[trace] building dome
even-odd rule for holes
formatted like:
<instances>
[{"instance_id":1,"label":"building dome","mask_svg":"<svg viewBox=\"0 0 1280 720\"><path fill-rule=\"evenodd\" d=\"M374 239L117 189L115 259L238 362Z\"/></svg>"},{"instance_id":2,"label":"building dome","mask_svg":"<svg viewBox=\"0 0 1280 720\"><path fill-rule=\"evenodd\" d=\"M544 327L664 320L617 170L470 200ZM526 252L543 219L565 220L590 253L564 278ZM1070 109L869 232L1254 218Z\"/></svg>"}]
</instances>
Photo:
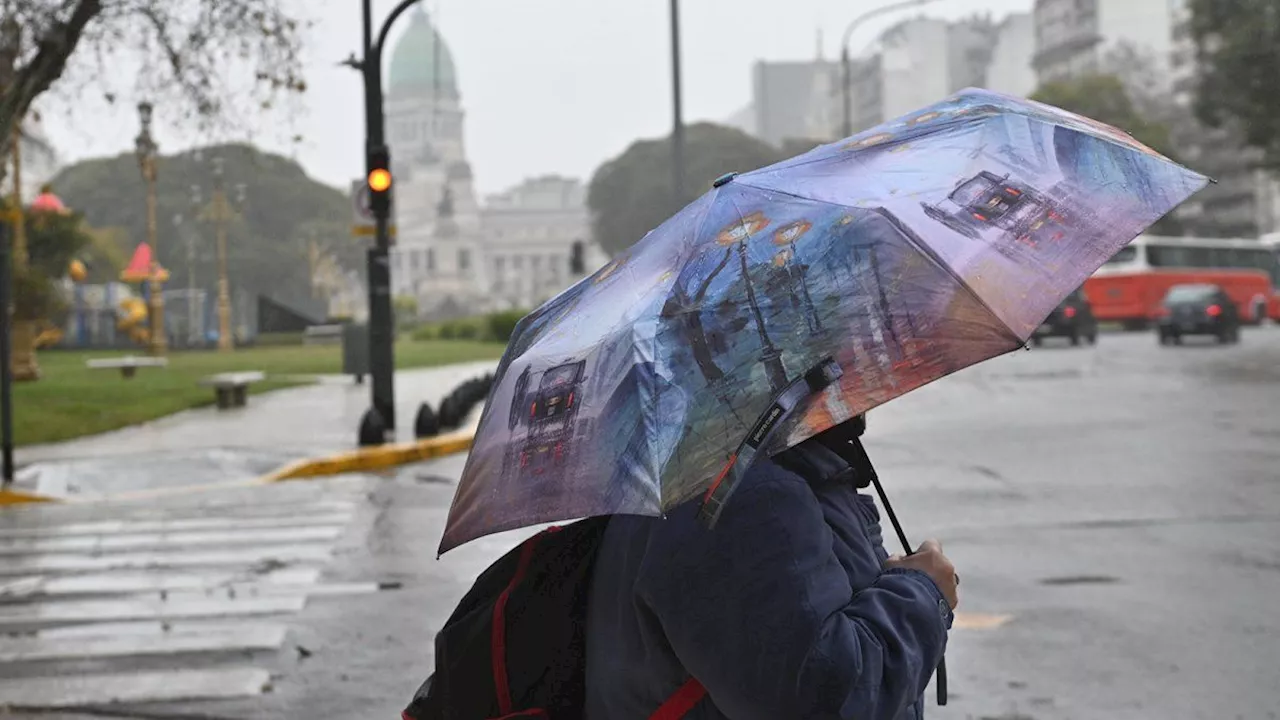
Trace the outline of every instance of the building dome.
<instances>
[{"instance_id":1,"label":"building dome","mask_svg":"<svg viewBox=\"0 0 1280 720\"><path fill-rule=\"evenodd\" d=\"M431 23L425 10L420 5L412 12L409 27L396 42L390 64L388 88L392 91L410 91L436 90L449 95L457 95L456 73L452 55L444 39Z\"/></svg>"}]
</instances>

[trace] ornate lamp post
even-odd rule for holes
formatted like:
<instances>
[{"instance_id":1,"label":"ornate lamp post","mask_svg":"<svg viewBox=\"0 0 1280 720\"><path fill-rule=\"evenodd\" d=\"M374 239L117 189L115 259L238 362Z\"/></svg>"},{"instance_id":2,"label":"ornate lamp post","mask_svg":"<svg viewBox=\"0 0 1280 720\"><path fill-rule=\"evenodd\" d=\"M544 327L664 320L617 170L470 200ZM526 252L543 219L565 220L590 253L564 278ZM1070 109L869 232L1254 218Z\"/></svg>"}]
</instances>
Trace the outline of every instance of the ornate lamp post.
<instances>
[{"instance_id":1,"label":"ornate lamp post","mask_svg":"<svg viewBox=\"0 0 1280 720\"><path fill-rule=\"evenodd\" d=\"M150 322L149 353L154 356L163 356L167 350L167 340L164 321L164 307L157 241L157 230L156 163L158 148L151 134L153 106L145 101L138 105L141 130L135 141L135 148L141 172L146 186L147 236L151 251L151 263L149 282L148 315Z\"/></svg>"},{"instance_id":2,"label":"ornate lamp post","mask_svg":"<svg viewBox=\"0 0 1280 720\"><path fill-rule=\"evenodd\" d=\"M214 222L215 227L218 269L217 315L219 328L218 339L218 350L225 352L234 351L228 262L227 225L234 217L234 208L226 193L224 178L224 159L219 156L213 158L213 189L211 203L205 211L200 214L200 219ZM246 184L238 183L235 187L236 192L235 205L243 206L246 196ZM198 187L192 186L193 202L199 203L200 191Z\"/></svg>"}]
</instances>

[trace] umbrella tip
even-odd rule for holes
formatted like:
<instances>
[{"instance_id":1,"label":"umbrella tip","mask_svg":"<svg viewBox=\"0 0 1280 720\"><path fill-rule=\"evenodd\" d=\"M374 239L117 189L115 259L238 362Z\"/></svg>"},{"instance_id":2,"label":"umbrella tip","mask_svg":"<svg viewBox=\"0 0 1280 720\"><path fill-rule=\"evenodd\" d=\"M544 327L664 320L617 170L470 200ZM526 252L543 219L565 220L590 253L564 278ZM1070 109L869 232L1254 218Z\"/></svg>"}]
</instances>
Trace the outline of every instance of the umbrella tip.
<instances>
[{"instance_id":1,"label":"umbrella tip","mask_svg":"<svg viewBox=\"0 0 1280 720\"><path fill-rule=\"evenodd\" d=\"M713 181L713 188L719 188L733 180L738 174L737 172L730 172L722 175Z\"/></svg>"}]
</instances>

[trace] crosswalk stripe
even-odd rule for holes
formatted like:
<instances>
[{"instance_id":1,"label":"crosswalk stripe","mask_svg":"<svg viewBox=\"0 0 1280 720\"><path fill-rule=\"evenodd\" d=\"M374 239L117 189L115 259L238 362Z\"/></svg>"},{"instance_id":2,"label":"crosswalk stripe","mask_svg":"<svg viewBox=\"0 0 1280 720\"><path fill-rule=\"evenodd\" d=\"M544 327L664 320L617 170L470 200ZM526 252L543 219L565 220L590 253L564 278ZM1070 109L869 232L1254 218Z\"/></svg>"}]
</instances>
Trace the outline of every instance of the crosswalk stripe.
<instances>
[{"instance_id":1,"label":"crosswalk stripe","mask_svg":"<svg viewBox=\"0 0 1280 720\"><path fill-rule=\"evenodd\" d=\"M176 702L257 695L271 682L267 670L254 666L254 652L276 653L285 643L291 620L306 607L309 598L379 592L377 582L323 583L323 569L363 505L363 484L339 484L330 489L310 484L279 485L241 498L203 496L144 504L60 505L14 513L0 510L0 678L0 715L6 707L48 709L135 703ZM167 668L159 672L125 672L138 666ZM88 667L108 674L84 675Z\"/></svg>"},{"instance_id":2,"label":"crosswalk stripe","mask_svg":"<svg viewBox=\"0 0 1280 720\"><path fill-rule=\"evenodd\" d=\"M282 625L232 626L203 628L196 632L172 632L155 635L115 636L79 638L30 638L0 639L0 664L37 662L44 661L134 657L183 653L264 650L278 649L283 643L287 631Z\"/></svg>"},{"instance_id":3,"label":"crosswalk stripe","mask_svg":"<svg viewBox=\"0 0 1280 720\"><path fill-rule=\"evenodd\" d=\"M261 694L269 684L270 675L267 670L256 668L228 668L230 669L181 670L103 675L70 675L0 681L0 706L24 709L51 709L138 702L175 702L252 696Z\"/></svg>"},{"instance_id":4,"label":"crosswalk stripe","mask_svg":"<svg viewBox=\"0 0 1280 720\"><path fill-rule=\"evenodd\" d=\"M111 520L53 524L25 527L10 527L0 528L0 539L50 537L62 537L82 535L101 535L117 533L135 533L204 530L270 528L331 524L348 522L352 516L350 504L343 508L321 507L314 514L307 508L286 509L279 515L244 517L172 517L161 519L130 521Z\"/></svg>"},{"instance_id":5,"label":"crosswalk stripe","mask_svg":"<svg viewBox=\"0 0 1280 720\"><path fill-rule=\"evenodd\" d=\"M343 529L339 524L313 527L247 529L229 529L209 531L146 532L109 535L96 535L11 539L0 539L0 557L38 552L98 552L189 545L223 546L265 543L286 543L331 540L339 536Z\"/></svg>"},{"instance_id":6,"label":"crosswalk stripe","mask_svg":"<svg viewBox=\"0 0 1280 720\"><path fill-rule=\"evenodd\" d=\"M291 567L268 571L260 574L250 571L219 571L204 573L134 572L113 572L66 576L36 576L7 581L0 580L0 603L21 599L86 595L132 594L163 591L224 589L247 590L251 587L272 587L287 588L300 585L313 585L318 579L322 571L316 567Z\"/></svg>"},{"instance_id":7,"label":"crosswalk stripe","mask_svg":"<svg viewBox=\"0 0 1280 720\"><path fill-rule=\"evenodd\" d=\"M77 623L153 619L173 619L265 615L300 611L305 606L306 596L301 594L281 594L254 597L234 598L223 597L207 598L198 596L161 599L151 596L122 599L56 602L0 607L0 632L27 632L44 627Z\"/></svg>"},{"instance_id":8,"label":"crosswalk stripe","mask_svg":"<svg viewBox=\"0 0 1280 720\"><path fill-rule=\"evenodd\" d=\"M0 576L28 575L43 572L74 572L103 571L112 569L169 568L232 565L250 565L261 563L317 562L327 560L330 554L329 547L311 545L279 545L238 550L214 550L195 552L137 552L100 556L73 554L32 554L11 559L0 565Z\"/></svg>"}]
</instances>

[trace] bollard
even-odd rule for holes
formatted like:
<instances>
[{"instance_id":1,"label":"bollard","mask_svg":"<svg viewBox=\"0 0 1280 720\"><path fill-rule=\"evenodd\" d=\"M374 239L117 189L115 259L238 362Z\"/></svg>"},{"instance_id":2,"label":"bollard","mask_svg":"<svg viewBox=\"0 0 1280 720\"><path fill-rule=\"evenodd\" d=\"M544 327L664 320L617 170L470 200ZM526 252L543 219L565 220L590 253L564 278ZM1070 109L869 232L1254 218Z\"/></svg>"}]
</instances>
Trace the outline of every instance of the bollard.
<instances>
[{"instance_id":1,"label":"bollard","mask_svg":"<svg viewBox=\"0 0 1280 720\"><path fill-rule=\"evenodd\" d=\"M421 404L415 419L415 437L420 438L434 437L439 434L441 428L437 415L433 412L429 403L425 402Z\"/></svg>"},{"instance_id":2,"label":"bollard","mask_svg":"<svg viewBox=\"0 0 1280 720\"><path fill-rule=\"evenodd\" d=\"M358 442L361 447L383 445L386 441L387 426L380 413L374 408L370 408L362 418L358 433Z\"/></svg>"},{"instance_id":3,"label":"bollard","mask_svg":"<svg viewBox=\"0 0 1280 720\"><path fill-rule=\"evenodd\" d=\"M442 429L449 428L449 429L456 428L460 422L460 418L455 397L452 393L443 399L439 409L438 416L439 424Z\"/></svg>"}]
</instances>

